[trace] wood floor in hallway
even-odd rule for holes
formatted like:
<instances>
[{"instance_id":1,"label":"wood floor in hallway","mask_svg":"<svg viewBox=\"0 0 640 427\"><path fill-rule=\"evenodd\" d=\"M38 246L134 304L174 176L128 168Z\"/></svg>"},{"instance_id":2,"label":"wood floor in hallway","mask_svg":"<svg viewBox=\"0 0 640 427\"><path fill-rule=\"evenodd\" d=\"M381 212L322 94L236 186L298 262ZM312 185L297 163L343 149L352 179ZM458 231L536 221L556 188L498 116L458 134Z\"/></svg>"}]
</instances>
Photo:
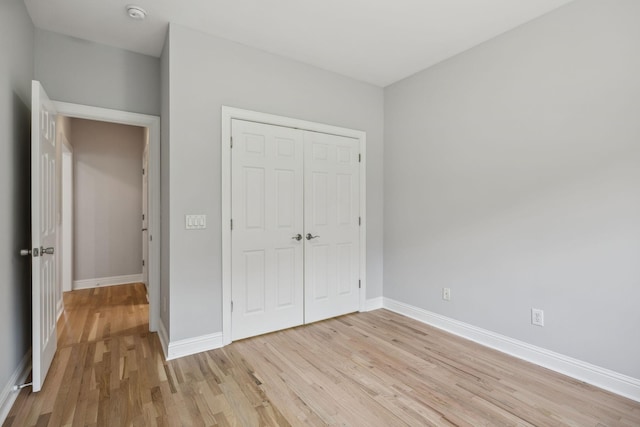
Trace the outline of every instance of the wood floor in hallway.
<instances>
[{"instance_id":1,"label":"wood floor in hallway","mask_svg":"<svg viewBox=\"0 0 640 427\"><path fill-rule=\"evenodd\" d=\"M3 425L7 427L42 426L326 426L562 426L640 426L640 404L542 368L483 347L386 310L358 313L233 343L229 346L168 362L164 360L157 335L148 331L148 307L143 284L135 284L76 291L64 295L65 312L59 323L59 348L42 391L36 394L24 388Z\"/></svg>"}]
</instances>

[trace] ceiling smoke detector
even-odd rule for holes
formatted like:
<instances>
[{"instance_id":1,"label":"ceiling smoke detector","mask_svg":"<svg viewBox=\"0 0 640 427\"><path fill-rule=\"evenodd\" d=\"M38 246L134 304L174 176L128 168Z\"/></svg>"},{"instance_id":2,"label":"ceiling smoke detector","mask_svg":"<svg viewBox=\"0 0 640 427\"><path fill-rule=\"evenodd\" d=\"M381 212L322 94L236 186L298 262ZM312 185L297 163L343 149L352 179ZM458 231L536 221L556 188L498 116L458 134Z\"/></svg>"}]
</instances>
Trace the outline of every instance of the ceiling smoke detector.
<instances>
[{"instance_id":1,"label":"ceiling smoke detector","mask_svg":"<svg viewBox=\"0 0 640 427\"><path fill-rule=\"evenodd\" d=\"M145 10L142 8L138 6L132 5L130 5L126 7L127 13L129 17L135 20L143 20L145 19L147 14Z\"/></svg>"}]
</instances>

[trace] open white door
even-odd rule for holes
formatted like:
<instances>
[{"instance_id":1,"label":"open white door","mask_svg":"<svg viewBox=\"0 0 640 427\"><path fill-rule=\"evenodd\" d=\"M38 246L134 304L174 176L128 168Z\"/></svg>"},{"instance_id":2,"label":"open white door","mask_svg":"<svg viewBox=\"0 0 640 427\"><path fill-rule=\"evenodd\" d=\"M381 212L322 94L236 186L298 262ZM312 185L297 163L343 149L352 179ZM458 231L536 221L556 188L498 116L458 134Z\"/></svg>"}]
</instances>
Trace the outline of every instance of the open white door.
<instances>
[{"instance_id":1,"label":"open white door","mask_svg":"<svg viewBox=\"0 0 640 427\"><path fill-rule=\"evenodd\" d=\"M33 391L38 393L41 389L57 348L56 323L56 264L54 247L56 240L56 150L55 143L56 137L55 124L56 110L38 81L32 81L32 140L31 145L32 237L32 323L33 334L32 351Z\"/></svg>"}]
</instances>

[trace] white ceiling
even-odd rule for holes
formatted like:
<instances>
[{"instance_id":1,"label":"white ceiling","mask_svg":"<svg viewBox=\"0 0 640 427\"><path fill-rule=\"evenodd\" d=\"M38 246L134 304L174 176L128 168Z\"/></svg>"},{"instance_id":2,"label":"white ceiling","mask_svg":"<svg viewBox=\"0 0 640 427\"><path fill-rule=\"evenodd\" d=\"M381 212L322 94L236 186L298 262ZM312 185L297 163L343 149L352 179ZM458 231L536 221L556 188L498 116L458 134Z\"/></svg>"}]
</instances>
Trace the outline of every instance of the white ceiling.
<instances>
[{"instance_id":1,"label":"white ceiling","mask_svg":"<svg viewBox=\"0 0 640 427\"><path fill-rule=\"evenodd\" d=\"M172 22L309 64L383 87L437 63L574 0L24 0L36 27L149 55L160 56L168 22ZM130 20L124 7L129 4L141 5L149 14L143 22Z\"/></svg>"}]
</instances>

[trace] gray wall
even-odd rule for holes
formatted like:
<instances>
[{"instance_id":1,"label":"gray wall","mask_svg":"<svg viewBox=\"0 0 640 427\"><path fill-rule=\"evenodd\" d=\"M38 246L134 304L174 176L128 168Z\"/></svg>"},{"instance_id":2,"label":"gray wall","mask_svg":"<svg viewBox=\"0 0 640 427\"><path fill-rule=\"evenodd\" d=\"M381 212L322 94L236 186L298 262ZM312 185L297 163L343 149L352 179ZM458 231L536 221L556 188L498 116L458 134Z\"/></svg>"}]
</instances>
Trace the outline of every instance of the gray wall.
<instances>
[{"instance_id":1,"label":"gray wall","mask_svg":"<svg viewBox=\"0 0 640 427\"><path fill-rule=\"evenodd\" d=\"M30 247L30 116L31 80L33 75L34 27L21 0L2 0L0 4L0 90L0 237L0 323L0 389L4 388L31 346L31 302L30 261L28 257L19 257L19 249Z\"/></svg>"},{"instance_id":2,"label":"gray wall","mask_svg":"<svg viewBox=\"0 0 640 427\"><path fill-rule=\"evenodd\" d=\"M40 80L51 99L61 101L154 115L160 115L160 80L159 59L43 30L36 29L35 72L36 79Z\"/></svg>"},{"instance_id":3,"label":"gray wall","mask_svg":"<svg viewBox=\"0 0 640 427\"><path fill-rule=\"evenodd\" d=\"M183 339L221 331L221 243L220 106L225 105L362 130L367 133L368 297L377 297L382 295L382 186L383 94L382 89L290 60L207 35L176 25L170 25L170 147L170 265L171 341ZM184 230L184 214L203 213L208 214L207 229L195 232Z\"/></svg>"},{"instance_id":4,"label":"gray wall","mask_svg":"<svg viewBox=\"0 0 640 427\"><path fill-rule=\"evenodd\" d=\"M141 238L142 192L142 154L145 142L144 128L89 120L72 119L71 130L74 152L74 281L135 274L142 274L142 245Z\"/></svg>"},{"instance_id":5,"label":"gray wall","mask_svg":"<svg viewBox=\"0 0 640 427\"><path fill-rule=\"evenodd\" d=\"M384 295L389 297L640 379L640 309L640 82L640 2L633 0L585 0L576 2L385 89L385 124ZM545 327L530 326L530 308L545 309ZM444 302L441 298L441 287L451 287L452 301Z\"/></svg>"}]
</instances>

